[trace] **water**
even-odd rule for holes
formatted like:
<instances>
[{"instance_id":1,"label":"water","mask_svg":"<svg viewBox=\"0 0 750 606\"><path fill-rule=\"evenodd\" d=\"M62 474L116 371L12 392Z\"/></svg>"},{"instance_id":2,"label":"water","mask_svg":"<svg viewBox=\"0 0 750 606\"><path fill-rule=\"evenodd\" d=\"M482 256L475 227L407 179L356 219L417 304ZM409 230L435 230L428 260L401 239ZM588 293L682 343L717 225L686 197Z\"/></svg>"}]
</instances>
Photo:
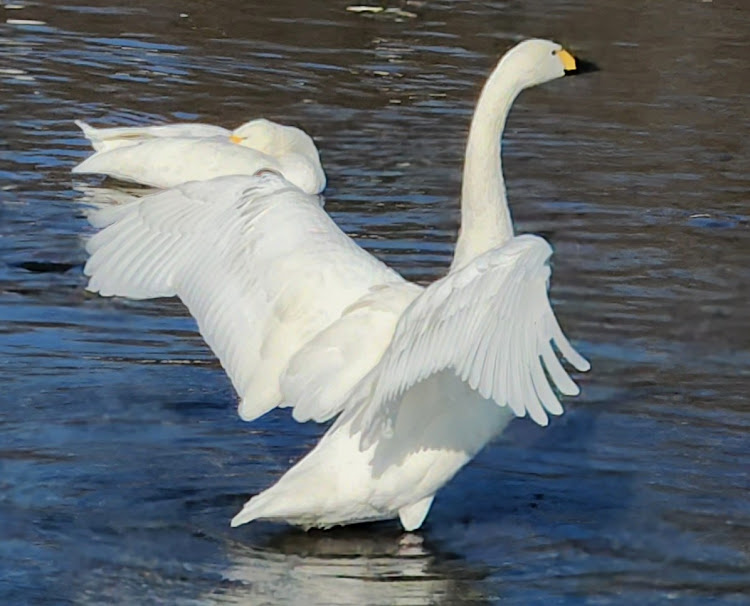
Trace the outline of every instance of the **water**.
<instances>
[{"instance_id":1,"label":"water","mask_svg":"<svg viewBox=\"0 0 750 606\"><path fill-rule=\"evenodd\" d=\"M388 5L410 13L355 14L342 2L127 2L22 2L3 7L0 28L1 203L0 324L0 601L4 604L664 604L750 604L750 507L748 500L750 317L748 128L750 16L742 1L526 2L408 2ZM302 126L317 139L329 179L326 206L347 233L410 278L428 283L447 270L456 236L462 148L477 90L503 49L526 36L554 37L602 67L596 75L560 80L523 94L509 121L505 149L509 194L518 231L544 234L555 248L552 296L562 324L594 368L579 378L584 391L547 430L518 420L440 493L421 533L403 536L395 522L310 533L262 522L230 531L228 521L248 496L267 486L315 443L321 427L295 424L281 411L249 425L237 419L233 390L179 303L169 300L139 302L100 299L83 291L84 186L98 179L72 180L68 170L89 151L71 120L82 117L96 124L134 124L194 120L232 126L259 115Z\"/></svg>"}]
</instances>

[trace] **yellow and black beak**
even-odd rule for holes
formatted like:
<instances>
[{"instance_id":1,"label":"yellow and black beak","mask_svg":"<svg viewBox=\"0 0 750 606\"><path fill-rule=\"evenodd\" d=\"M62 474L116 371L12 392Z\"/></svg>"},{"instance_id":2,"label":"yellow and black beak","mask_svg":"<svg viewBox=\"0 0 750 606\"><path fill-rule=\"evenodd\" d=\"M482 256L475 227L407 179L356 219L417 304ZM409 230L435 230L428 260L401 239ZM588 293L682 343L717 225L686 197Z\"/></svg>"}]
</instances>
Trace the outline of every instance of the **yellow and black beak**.
<instances>
[{"instance_id":1,"label":"yellow and black beak","mask_svg":"<svg viewBox=\"0 0 750 606\"><path fill-rule=\"evenodd\" d=\"M240 137L236 135L231 135L229 138L230 142L237 144L241 144L244 139L243 137Z\"/></svg>"},{"instance_id":2,"label":"yellow and black beak","mask_svg":"<svg viewBox=\"0 0 750 606\"><path fill-rule=\"evenodd\" d=\"M578 74L599 71L599 68L593 63L575 57L568 51L564 49L561 49L555 53L561 61L566 75L576 75Z\"/></svg>"}]
</instances>

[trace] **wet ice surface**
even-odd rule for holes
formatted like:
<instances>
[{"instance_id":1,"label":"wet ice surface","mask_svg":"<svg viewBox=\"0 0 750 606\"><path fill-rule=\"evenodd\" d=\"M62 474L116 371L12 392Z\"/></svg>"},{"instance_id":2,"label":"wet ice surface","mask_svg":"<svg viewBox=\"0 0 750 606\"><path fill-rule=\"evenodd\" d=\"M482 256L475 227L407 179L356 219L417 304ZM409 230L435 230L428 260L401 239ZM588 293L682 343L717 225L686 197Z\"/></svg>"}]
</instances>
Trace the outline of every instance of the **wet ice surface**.
<instances>
[{"instance_id":1,"label":"wet ice surface","mask_svg":"<svg viewBox=\"0 0 750 606\"><path fill-rule=\"evenodd\" d=\"M748 193L748 14L738 2L580 3L406 3L401 9L414 15L346 11L347 3L203 3L87 2L81 5L40 2L4 6L0 23L0 203L0 384L0 602L10 604L262 604L494 604L748 603L750 560L747 391L750 357ZM519 419L440 493L420 534L403 536L396 522L309 533L263 522L230 531L227 523L248 496L266 487L315 443L321 427L294 424L282 410L249 425L239 421L228 381L178 301L103 300L84 292L82 236L89 233L83 207L98 179L72 180L68 170L89 151L71 120L81 118L103 125L199 120L231 127L259 115L302 126L317 139L328 175L327 208L347 233L412 279L428 282L446 271L455 237L462 147L477 90L501 51L523 36L551 36L601 65L601 73L563 80L524 93L509 120L505 149L509 194L518 231L543 234L555 247L552 295L562 325L594 368L579 378L584 391L547 430ZM133 192L107 181L115 197Z\"/></svg>"}]
</instances>

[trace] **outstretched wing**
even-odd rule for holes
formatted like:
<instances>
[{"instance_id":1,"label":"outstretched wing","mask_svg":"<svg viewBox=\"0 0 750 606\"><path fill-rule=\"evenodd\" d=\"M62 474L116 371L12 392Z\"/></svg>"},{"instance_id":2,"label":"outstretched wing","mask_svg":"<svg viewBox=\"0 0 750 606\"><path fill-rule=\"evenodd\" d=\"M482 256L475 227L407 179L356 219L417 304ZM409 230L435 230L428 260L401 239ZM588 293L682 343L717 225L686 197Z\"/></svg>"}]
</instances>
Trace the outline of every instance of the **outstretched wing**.
<instances>
[{"instance_id":1,"label":"outstretched wing","mask_svg":"<svg viewBox=\"0 0 750 606\"><path fill-rule=\"evenodd\" d=\"M191 183L146 197L128 205L102 209L89 218L94 226L105 228L90 239L86 248L91 255L84 272L91 277L88 289L106 296L118 295L133 298L178 296L196 319L200 332L221 361L241 398L240 415L249 421L282 403L278 380L292 355L311 338L340 316L343 310L375 285L404 279L360 248L339 229L319 205L317 197L306 195L277 175L265 174L253 177L236 176Z\"/></svg>"},{"instance_id":2,"label":"outstretched wing","mask_svg":"<svg viewBox=\"0 0 750 606\"><path fill-rule=\"evenodd\" d=\"M351 405L340 419L339 423L351 422L353 431L363 431L362 448L368 447L381 435L388 435L398 414L401 401L408 390L436 373L451 370L472 388L501 406L509 406L518 417L528 415L541 426L548 423L547 413L558 415L564 411L550 384L566 395L576 395L580 391L560 363L552 345L579 371L589 370L589 363L575 351L563 334L551 308L547 293L551 248L542 238L527 235L515 238L501 248L487 252L465 267L430 285L406 310L399 321L392 341L377 366L353 391Z\"/></svg>"}]
</instances>

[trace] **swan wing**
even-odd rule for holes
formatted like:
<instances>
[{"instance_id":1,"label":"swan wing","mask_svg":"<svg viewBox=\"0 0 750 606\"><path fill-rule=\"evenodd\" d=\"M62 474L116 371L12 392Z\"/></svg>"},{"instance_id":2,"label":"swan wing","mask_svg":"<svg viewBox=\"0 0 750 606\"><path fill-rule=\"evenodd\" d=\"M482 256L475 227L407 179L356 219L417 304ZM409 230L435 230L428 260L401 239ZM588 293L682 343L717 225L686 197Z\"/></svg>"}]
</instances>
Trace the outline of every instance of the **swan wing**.
<instances>
[{"instance_id":1,"label":"swan wing","mask_svg":"<svg viewBox=\"0 0 750 606\"><path fill-rule=\"evenodd\" d=\"M137 127L96 128L81 120L76 120L75 124L82 130L85 137L89 140L96 151L108 151L115 148L134 145L148 139L171 137L205 138L210 137L223 137L227 139L231 136L231 131L217 126L198 123L184 123L168 125Z\"/></svg>"},{"instance_id":2,"label":"swan wing","mask_svg":"<svg viewBox=\"0 0 750 606\"><path fill-rule=\"evenodd\" d=\"M278 380L291 357L310 339L339 317L343 310L379 283L403 279L353 242L320 207L317 198L305 194L277 175L267 173L253 177L231 176L203 182L194 182L146 197L128 205L106 208L91 215L90 222L103 230L91 237L86 248L91 255L84 270L90 278L88 289L106 296L116 295L137 298L178 296L196 319L201 334L223 364L241 398L240 415L248 421L283 403Z\"/></svg>"},{"instance_id":3,"label":"swan wing","mask_svg":"<svg viewBox=\"0 0 750 606\"><path fill-rule=\"evenodd\" d=\"M552 251L548 243L538 236L523 235L515 238L502 247L488 251L463 268L430 285L407 309L398 322L392 341L376 367L354 390L350 406L340 420L341 424L350 420L354 431L363 431L362 447L368 447L381 435L388 435L398 414L402 396L413 387L440 371L452 371L472 389L501 406L507 406L519 417L527 414L540 425L548 424L548 413L558 415L563 409L551 386L566 395L577 395L579 390L559 361L552 344L577 370L588 370L589 364L570 344L562 332L552 310L547 291L550 269L547 263Z\"/></svg>"},{"instance_id":4,"label":"swan wing","mask_svg":"<svg viewBox=\"0 0 750 606\"><path fill-rule=\"evenodd\" d=\"M398 320L404 310L423 291L422 287L404 280L374 286L369 292L344 310L341 317L315 336L294 355L281 378L281 390L286 400L294 403L293 417L299 421L314 420L320 422L326 421L342 411L348 401L349 392L367 375L378 362L390 343Z\"/></svg>"}]
</instances>

